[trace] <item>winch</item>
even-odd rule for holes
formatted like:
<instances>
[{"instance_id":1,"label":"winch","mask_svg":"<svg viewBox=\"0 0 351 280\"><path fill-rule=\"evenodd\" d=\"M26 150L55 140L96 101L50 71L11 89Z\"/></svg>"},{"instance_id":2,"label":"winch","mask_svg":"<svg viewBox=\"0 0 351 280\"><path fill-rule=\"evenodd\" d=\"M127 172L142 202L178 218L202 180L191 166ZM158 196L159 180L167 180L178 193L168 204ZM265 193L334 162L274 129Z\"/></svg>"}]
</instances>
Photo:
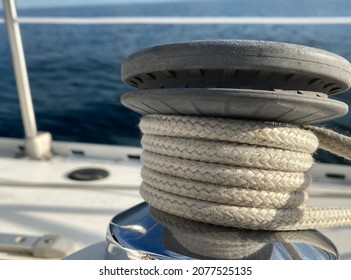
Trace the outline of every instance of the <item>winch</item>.
<instances>
[{"instance_id":1,"label":"winch","mask_svg":"<svg viewBox=\"0 0 351 280\"><path fill-rule=\"evenodd\" d=\"M125 106L143 115L140 125L143 134L142 143L144 150L141 159L143 164L141 194L147 202L139 205L115 217L110 224L107 236L106 257L112 259L338 259L337 250L329 240L315 229L320 227L344 226L351 224L351 209L308 208L305 204L308 198L306 190L310 183L310 177L307 172L313 164L312 153L319 147L334 151L326 142L335 140L339 146L345 139L310 125L342 116L348 112L348 105L329 97L345 91L351 86L351 64L338 55L323 50L297 45L274 42L225 40L221 41L197 41L171 44L149 48L129 56L122 65L122 80L137 91L123 95L121 100Z\"/></svg>"}]
</instances>

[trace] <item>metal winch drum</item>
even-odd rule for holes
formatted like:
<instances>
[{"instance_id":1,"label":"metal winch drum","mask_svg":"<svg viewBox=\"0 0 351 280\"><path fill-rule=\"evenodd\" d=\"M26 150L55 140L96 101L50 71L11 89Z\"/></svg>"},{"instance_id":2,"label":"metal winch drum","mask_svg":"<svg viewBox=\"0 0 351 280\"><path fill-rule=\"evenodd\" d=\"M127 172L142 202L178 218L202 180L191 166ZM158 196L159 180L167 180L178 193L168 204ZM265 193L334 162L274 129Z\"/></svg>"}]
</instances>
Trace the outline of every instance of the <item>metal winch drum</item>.
<instances>
[{"instance_id":1,"label":"metal winch drum","mask_svg":"<svg viewBox=\"0 0 351 280\"><path fill-rule=\"evenodd\" d=\"M333 119L345 115L348 111L348 106L342 102L330 98L330 96L346 91L351 85L351 67L348 61L337 55L323 50L297 45L276 42L228 40L224 41L199 41L179 43L158 46L143 50L128 57L122 65L122 80L128 85L136 89L136 92L127 93L122 96L122 103L132 110L144 115L151 114L186 115L273 121L300 124L310 124ZM143 203L113 218L108 229L106 248L106 258L111 259L337 259L338 255L335 246L324 236L315 230L288 232L253 231L212 225L191 221L155 209Z\"/></svg>"}]
</instances>

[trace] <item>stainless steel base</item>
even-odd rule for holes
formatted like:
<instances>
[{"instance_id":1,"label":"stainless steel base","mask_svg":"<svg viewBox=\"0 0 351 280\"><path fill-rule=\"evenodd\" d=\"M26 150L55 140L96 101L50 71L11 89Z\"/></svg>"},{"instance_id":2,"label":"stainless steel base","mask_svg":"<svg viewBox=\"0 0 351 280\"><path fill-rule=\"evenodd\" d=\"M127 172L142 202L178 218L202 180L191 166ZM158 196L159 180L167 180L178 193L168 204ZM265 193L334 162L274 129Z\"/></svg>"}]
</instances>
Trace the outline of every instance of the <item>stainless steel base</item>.
<instances>
[{"instance_id":1,"label":"stainless steel base","mask_svg":"<svg viewBox=\"0 0 351 280\"><path fill-rule=\"evenodd\" d=\"M302 259L321 260L333 260L338 259L337 250L331 241L319 232L315 230L282 232L256 231L210 225L181 218L152 208L146 203L142 203L114 217L108 227L105 255L107 259L234 259L275 260L279 259L294 260Z\"/></svg>"}]
</instances>

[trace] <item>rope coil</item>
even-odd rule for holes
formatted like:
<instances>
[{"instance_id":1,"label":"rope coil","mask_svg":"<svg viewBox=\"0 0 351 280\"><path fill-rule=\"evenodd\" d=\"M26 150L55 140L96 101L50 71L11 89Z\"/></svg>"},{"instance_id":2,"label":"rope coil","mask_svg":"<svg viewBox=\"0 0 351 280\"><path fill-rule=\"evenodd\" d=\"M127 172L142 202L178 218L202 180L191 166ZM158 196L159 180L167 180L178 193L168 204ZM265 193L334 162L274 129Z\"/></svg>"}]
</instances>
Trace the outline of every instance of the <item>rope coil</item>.
<instances>
[{"instance_id":1,"label":"rope coil","mask_svg":"<svg viewBox=\"0 0 351 280\"><path fill-rule=\"evenodd\" d=\"M351 225L351 209L347 208L336 209L330 208L310 208L305 205L308 199L306 190L311 180L308 171L313 165L312 155L319 146L349 159L351 158L351 142L349 138L327 130L310 126L301 127L289 124L205 117L162 115L147 115L140 121L140 128L143 134L141 143L144 150L141 158L143 163L141 193L142 197L152 206L163 211L193 220L214 224L249 229L278 230L294 230Z\"/></svg>"},{"instance_id":2,"label":"rope coil","mask_svg":"<svg viewBox=\"0 0 351 280\"><path fill-rule=\"evenodd\" d=\"M328 252L333 252L333 248L320 238L316 238L316 232L306 231L284 231L280 232L264 231L257 231L238 229L220 227L213 225L193 221L169 214L151 207L150 210L152 216L168 230L172 233L172 238L166 238L170 235L165 234L164 242L166 247L176 252L185 248L188 250L188 254L194 254L203 258L228 259L270 259L272 254L273 247L275 243L280 242L284 244L295 243L302 243L309 244ZM175 242L181 245L174 245Z\"/></svg>"}]
</instances>

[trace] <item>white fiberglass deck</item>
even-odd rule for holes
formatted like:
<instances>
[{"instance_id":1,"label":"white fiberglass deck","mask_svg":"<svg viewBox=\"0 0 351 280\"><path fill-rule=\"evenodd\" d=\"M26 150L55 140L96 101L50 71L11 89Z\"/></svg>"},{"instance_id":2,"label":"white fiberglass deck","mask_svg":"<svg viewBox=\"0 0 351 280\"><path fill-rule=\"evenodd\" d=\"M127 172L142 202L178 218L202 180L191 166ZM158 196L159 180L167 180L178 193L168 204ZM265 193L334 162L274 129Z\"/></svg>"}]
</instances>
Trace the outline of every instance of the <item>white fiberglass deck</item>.
<instances>
[{"instance_id":1,"label":"white fiberglass deck","mask_svg":"<svg viewBox=\"0 0 351 280\"><path fill-rule=\"evenodd\" d=\"M75 240L77 250L84 247L104 240L108 223L113 216L130 207L142 201L138 189L141 180L140 175L141 164L137 158L141 149L81 144L77 156L77 147L69 143L54 143L54 150L62 155L54 157L51 161L33 161L26 158L11 158L7 151L13 151L15 155L22 141L1 139L5 147L0 162L0 234L31 235L40 236L46 234L58 234ZM310 192L311 197L310 204L316 206L351 206L351 167L331 165L317 165L312 172L315 180ZM342 259L351 259L351 228L321 229L336 245L340 253ZM97 167L106 169L110 172L110 177L94 182L77 182L67 178L68 172L83 167ZM15 258L29 258L25 256L16 256L0 252L0 259ZM99 159L98 154L103 155L105 159Z\"/></svg>"},{"instance_id":2,"label":"white fiberglass deck","mask_svg":"<svg viewBox=\"0 0 351 280\"><path fill-rule=\"evenodd\" d=\"M63 143L57 143L53 145L67 156L55 156L51 161L35 161L23 158L0 157L0 235L6 233L17 235L29 235L40 236L44 234L58 234L73 239L79 249L88 245L104 240L108 223L114 215L142 201L137 189L140 183L140 162L136 159L128 159L128 156L137 158L140 148L127 148L92 145L80 145L79 155L68 155L69 151L77 152L76 146ZM106 169L111 174L106 178L101 180L88 182L72 180L66 177L69 172L84 167L88 168L95 167ZM20 141L11 141L11 148L8 142L4 151L14 151L20 145ZM101 158L106 152L105 159L99 159L97 155L89 158L81 155L92 155L100 151ZM5 254L0 252L0 258L17 258L13 255Z\"/></svg>"}]
</instances>

